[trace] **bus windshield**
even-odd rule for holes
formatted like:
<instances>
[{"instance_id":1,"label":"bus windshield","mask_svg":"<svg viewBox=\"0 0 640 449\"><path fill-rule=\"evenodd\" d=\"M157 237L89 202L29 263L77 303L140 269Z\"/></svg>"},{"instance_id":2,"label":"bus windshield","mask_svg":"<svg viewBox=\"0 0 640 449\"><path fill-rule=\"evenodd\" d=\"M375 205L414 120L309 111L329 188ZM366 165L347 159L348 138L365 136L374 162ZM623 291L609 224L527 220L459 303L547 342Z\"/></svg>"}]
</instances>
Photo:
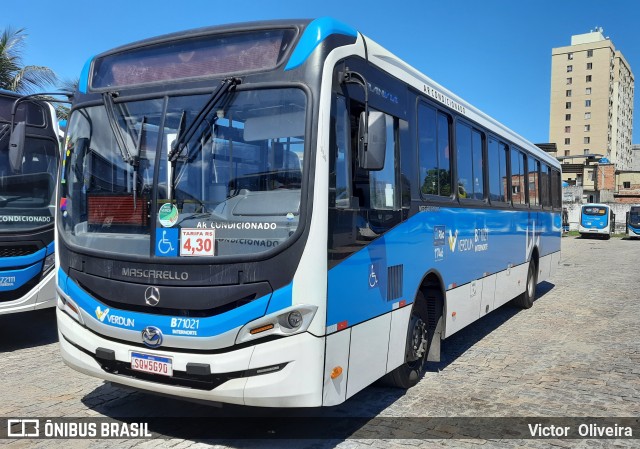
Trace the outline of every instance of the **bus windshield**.
<instances>
[{"instance_id":1,"label":"bus windshield","mask_svg":"<svg viewBox=\"0 0 640 449\"><path fill-rule=\"evenodd\" d=\"M0 232L11 232L22 231L41 227L53 223L55 182L58 160L58 145L55 140L33 135L30 131L32 125L44 127L44 111L41 106L34 103L27 108L19 108L16 118L24 120L26 110L27 114L25 139L21 157L12 163L9 147L10 123L4 113L0 115ZM16 99L11 99L11 103Z\"/></svg>"},{"instance_id":2,"label":"bus windshield","mask_svg":"<svg viewBox=\"0 0 640 449\"><path fill-rule=\"evenodd\" d=\"M109 109L99 105L76 110L70 118L67 141L67 158L61 181L62 235L77 245L102 251L141 256L223 256L258 253L277 247L295 233L299 220L304 156L306 103L305 92L296 88L271 88L255 90L244 89L227 95L204 117L198 117L209 95L178 96L170 98L116 103ZM172 144L185 125L193 130L179 152L172 151ZM151 242L152 228L156 228L156 241ZM153 203L158 209L151 214Z\"/></svg>"},{"instance_id":3,"label":"bus windshield","mask_svg":"<svg viewBox=\"0 0 640 449\"><path fill-rule=\"evenodd\" d=\"M631 208L631 210L629 216L629 222L632 226L636 227L640 226L640 208Z\"/></svg>"}]
</instances>

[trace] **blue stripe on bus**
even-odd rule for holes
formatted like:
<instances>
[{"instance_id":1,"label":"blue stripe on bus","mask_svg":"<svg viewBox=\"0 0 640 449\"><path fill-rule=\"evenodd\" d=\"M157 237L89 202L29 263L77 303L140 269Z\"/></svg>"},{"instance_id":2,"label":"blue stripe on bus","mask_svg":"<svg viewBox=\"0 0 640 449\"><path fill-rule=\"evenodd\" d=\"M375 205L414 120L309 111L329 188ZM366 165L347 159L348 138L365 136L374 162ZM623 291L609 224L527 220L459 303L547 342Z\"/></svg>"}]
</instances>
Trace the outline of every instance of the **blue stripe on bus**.
<instances>
[{"instance_id":1,"label":"blue stripe on bus","mask_svg":"<svg viewBox=\"0 0 640 449\"><path fill-rule=\"evenodd\" d=\"M303 64L319 44L332 34L340 34L352 37L357 37L357 31L351 27L330 17L323 17L314 20L307 25L290 58L285 68L285 71L294 69Z\"/></svg>"},{"instance_id":2,"label":"blue stripe on bus","mask_svg":"<svg viewBox=\"0 0 640 449\"><path fill-rule=\"evenodd\" d=\"M155 326L161 329L165 335L169 335L193 337L212 337L234 329L263 316L267 313L273 313L292 304L291 285L278 289L270 295L266 295L240 307L216 316L209 317L184 319L185 317L159 315L122 310L107 306L95 299L66 275L63 270L59 268L58 275L58 285L77 305L94 318L106 325L129 330L141 331L148 326ZM181 327L184 322L192 323L198 322L197 329Z\"/></svg>"},{"instance_id":3,"label":"blue stripe on bus","mask_svg":"<svg viewBox=\"0 0 640 449\"><path fill-rule=\"evenodd\" d=\"M42 267L42 263L40 262L28 267L17 270L0 271L0 292L5 291L9 291L17 289L21 287L41 273Z\"/></svg>"},{"instance_id":4,"label":"blue stripe on bus","mask_svg":"<svg viewBox=\"0 0 640 449\"><path fill-rule=\"evenodd\" d=\"M640 235L640 227L637 228L631 225L628 225L629 232L630 234L633 233L637 235Z\"/></svg>"},{"instance_id":5,"label":"blue stripe on bus","mask_svg":"<svg viewBox=\"0 0 640 449\"><path fill-rule=\"evenodd\" d=\"M84 65L82 70L80 76L78 84L78 90L82 93L86 94L88 89L89 75L90 70L93 57L88 59Z\"/></svg>"},{"instance_id":6,"label":"blue stripe on bus","mask_svg":"<svg viewBox=\"0 0 640 449\"><path fill-rule=\"evenodd\" d=\"M351 326L393 310L394 304L404 300L408 304L413 302L416 292L428 269L432 269L440 274L447 290L504 270L511 264L515 266L526 262L529 256L526 235L529 235L529 249L534 241L537 246L540 258L560 250L561 217L559 213L531 211L448 208L434 208L438 210L421 212L381 236L331 269L328 274L327 327L341 323ZM388 287L389 267L402 265L402 276L395 275L395 279L402 279L401 285ZM387 298L389 292L401 292L397 298ZM398 273L398 269L392 269L390 273Z\"/></svg>"},{"instance_id":7,"label":"blue stripe on bus","mask_svg":"<svg viewBox=\"0 0 640 449\"><path fill-rule=\"evenodd\" d=\"M47 248L42 248L36 252L29 255L21 256L10 257L6 257L0 258L0 268L18 267L23 266L31 265L35 264L45 258L47 254Z\"/></svg>"},{"instance_id":8,"label":"blue stripe on bus","mask_svg":"<svg viewBox=\"0 0 640 449\"><path fill-rule=\"evenodd\" d=\"M46 254L47 256L53 254L55 250L55 242L51 242L46 248Z\"/></svg>"}]
</instances>

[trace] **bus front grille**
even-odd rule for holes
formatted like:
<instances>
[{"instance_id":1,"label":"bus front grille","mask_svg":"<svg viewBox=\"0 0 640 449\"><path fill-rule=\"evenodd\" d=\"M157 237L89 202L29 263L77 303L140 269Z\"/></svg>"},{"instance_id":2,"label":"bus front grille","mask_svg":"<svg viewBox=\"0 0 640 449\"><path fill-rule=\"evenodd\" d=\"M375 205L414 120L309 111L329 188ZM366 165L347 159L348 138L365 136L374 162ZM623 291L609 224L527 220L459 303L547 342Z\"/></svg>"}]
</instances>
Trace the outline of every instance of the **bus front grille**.
<instances>
[{"instance_id":1,"label":"bus front grille","mask_svg":"<svg viewBox=\"0 0 640 449\"><path fill-rule=\"evenodd\" d=\"M37 245L30 245L0 244L0 258L11 257L16 257L30 255L38 251Z\"/></svg>"}]
</instances>

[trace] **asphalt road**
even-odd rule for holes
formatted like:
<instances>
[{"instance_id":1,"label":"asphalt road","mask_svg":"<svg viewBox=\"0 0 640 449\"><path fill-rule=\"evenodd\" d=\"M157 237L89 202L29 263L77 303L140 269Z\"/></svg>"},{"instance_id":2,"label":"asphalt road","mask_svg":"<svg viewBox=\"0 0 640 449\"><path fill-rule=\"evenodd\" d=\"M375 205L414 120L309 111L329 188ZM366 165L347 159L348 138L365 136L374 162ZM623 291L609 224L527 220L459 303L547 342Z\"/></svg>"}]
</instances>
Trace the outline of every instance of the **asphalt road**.
<instances>
[{"instance_id":1,"label":"asphalt road","mask_svg":"<svg viewBox=\"0 0 640 449\"><path fill-rule=\"evenodd\" d=\"M624 417L640 417L640 274L638 266L640 241L613 239L609 241L565 237L562 242L562 264L552 279L537 286L538 298L532 309L521 311L506 305L443 342L443 361L432 365L417 386L406 392L374 384L338 407L313 410L282 410L204 405L124 389L78 373L65 366L59 357L54 309L10 316L0 316L0 367L3 382L0 391L0 417L4 420L15 417L92 417L148 419L151 431L165 435L161 440L118 439L118 447L160 447L195 448L213 445L217 447L308 447L312 448L393 447L585 447L640 447L639 434L633 439L510 439L508 429L523 423L498 418L513 417L575 417L570 426L594 417L611 417L622 426ZM115 440L32 440L3 440L11 447L113 447ZM193 438L204 426L221 426L235 435L260 429L266 421L266 439L231 439L223 432L218 440ZM502 429L502 439L481 429ZM304 439L286 439L288 433L299 438L311 429ZM472 417L491 417L487 420L476 420ZM450 438L464 434L465 439ZM637 423L634 432L640 433Z\"/></svg>"}]
</instances>

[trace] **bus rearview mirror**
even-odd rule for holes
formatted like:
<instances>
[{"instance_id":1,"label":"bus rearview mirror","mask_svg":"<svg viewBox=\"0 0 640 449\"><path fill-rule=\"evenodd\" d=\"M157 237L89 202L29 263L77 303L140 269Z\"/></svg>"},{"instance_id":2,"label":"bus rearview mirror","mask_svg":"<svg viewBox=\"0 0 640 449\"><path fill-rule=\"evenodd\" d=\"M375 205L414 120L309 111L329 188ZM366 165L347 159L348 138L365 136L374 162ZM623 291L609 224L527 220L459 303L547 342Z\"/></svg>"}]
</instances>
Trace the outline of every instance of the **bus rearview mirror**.
<instances>
[{"instance_id":1,"label":"bus rearview mirror","mask_svg":"<svg viewBox=\"0 0 640 449\"><path fill-rule=\"evenodd\" d=\"M376 171L382 170L385 162L386 144L386 115L378 111L369 111L368 120L364 110L360 115L358 135L358 157L360 168L365 170Z\"/></svg>"},{"instance_id":2,"label":"bus rearview mirror","mask_svg":"<svg viewBox=\"0 0 640 449\"><path fill-rule=\"evenodd\" d=\"M18 122L13 130L12 129L9 146L9 159L11 168L13 172L21 172L22 168L22 162L24 150L26 127L25 122Z\"/></svg>"}]
</instances>

